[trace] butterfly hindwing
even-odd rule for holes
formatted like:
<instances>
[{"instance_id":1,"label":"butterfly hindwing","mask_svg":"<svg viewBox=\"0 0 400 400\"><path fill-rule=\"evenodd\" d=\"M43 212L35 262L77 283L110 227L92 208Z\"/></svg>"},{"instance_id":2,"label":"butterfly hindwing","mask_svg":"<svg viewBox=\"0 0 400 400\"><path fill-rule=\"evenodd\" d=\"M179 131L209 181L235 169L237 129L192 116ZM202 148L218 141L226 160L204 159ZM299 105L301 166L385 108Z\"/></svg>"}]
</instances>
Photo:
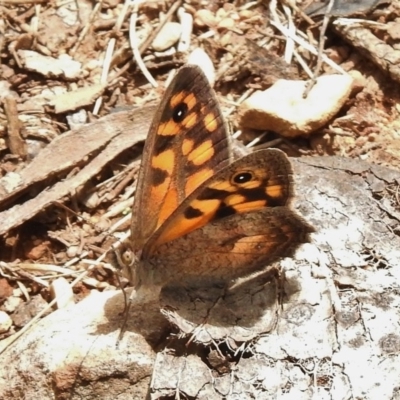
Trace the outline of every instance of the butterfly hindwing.
<instances>
[{"instance_id":1,"label":"butterfly hindwing","mask_svg":"<svg viewBox=\"0 0 400 400\"><path fill-rule=\"evenodd\" d=\"M145 248L145 253L150 254L158 246L194 231L215 220L235 214L257 211L261 209L288 205L292 196L293 188L292 171L290 163L284 153L276 150L260 150L244 156L218 172L196 189L164 223L152 240Z\"/></svg>"},{"instance_id":2,"label":"butterfly hindwing","mask_svg":"<svg viewBox=\"0 0 400 400\"><path fill-rule=\"evenodd\" d=\"M227 217L214 220L184 236L158 246L154 254L149 255L147 266L140 265L137 271L139 281L143 284L164 284L171 281L179 282L200 281L206 284L212 284L216 282L225 281L247 276L255 272L260 271L279 258L285 256L291 256L296 248L302 243L309 241L309 235L314 229L285 205L271 208L264 208L257 211L231 215Z\"/></svg>"}]
</instances>

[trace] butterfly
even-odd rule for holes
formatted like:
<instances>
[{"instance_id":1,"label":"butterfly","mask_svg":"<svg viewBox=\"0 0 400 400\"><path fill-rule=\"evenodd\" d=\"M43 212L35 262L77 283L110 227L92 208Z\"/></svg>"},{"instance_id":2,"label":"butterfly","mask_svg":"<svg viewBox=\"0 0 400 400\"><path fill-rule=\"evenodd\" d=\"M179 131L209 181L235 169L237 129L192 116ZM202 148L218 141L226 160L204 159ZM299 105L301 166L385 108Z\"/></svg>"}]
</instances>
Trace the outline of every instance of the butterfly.
<instances>
[{"instance_id":1,"label":"butterfly","mask_svg":"<svg viewBox=\"0 0 400 400\"><path fill-rule=\"evenodd\" d=\"M191 282L201 282L206 285L212 285L217 282L229 282L264 269L267 265L283 256L289 255L302 243L309 241L309 234L314 229L289 207L293 194L293 182L291 165L285 154L277 149L262 149L235 159L230 136L215 94L202 70L196 65L185 65L179 70L166 91L152 122L144 148L142 161L132 213L131 236L118 257L127 276L137 290L164 286L169 283L187 284Z\"/></svg>"}]
</instances>

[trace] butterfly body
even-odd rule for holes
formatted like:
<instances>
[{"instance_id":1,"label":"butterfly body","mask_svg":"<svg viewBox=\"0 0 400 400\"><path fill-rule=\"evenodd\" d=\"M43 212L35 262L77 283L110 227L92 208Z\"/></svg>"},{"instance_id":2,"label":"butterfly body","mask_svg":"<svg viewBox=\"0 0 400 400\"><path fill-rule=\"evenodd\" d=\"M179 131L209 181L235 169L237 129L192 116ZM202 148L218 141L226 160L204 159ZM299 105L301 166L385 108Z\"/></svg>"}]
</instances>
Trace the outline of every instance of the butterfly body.
<instances>
[{"instance_id":1,"label":"butterfly body","mask_svg":"<svg viewBox=\"0 0 400 400\"><path fill-rule=\"evenodd\" d=\"M129 255L123 264L131 282L137 288L159 287L171 282L184 284L200 281L207 285L217 282L227 282L253 273L262 269L277 258L291 254L299 244L308 241L313 228L289 208L293 194L293 182L291 165L285 154L279 150L269 149L260 150L234 160L227 128L214 93L202 71L197 66L184 66L178 73L170 85L153 120L145 146L136 197L134 202Z\"/></svg>"}]
</instances>

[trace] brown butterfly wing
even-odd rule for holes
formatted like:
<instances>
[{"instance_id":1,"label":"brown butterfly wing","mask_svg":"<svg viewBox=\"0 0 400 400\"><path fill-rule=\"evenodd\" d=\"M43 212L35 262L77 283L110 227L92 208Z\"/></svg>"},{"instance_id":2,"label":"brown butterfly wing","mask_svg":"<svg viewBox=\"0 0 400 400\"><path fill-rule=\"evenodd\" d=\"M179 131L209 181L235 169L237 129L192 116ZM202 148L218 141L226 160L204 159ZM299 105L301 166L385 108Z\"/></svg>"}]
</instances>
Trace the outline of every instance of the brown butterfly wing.
<instances>
[{"instance_id":1,"label":"brown butterfly wing","mask_svg":"<svg viewBox=\"0 0 400 400\"><path fill-rule=\"evenodd\" d=\"M255 272L262 270L272 262L283 256L291 256L294 250L301 244L309 241L309 233L313 231L312 227L287 207L278 206L273 208L267 208L242 214L233 214L225 218L217 219L185 236L161 245L145 264L139 264L137 270L137 281L141 286L156 285L164 285L169 282L181 282L193 280L211 283L218 281L228 281L249 275Z\"/></svg>"},{"instance_id":2,"label":"brown butterfly wing","mask_svg":"<svg viewBox=\"0 0 400 400\"><path fill-rule=\"evenodd\" d=\"M230 163L231 159L231 148L226 125L223 119L216 97L200 67L188 65L180 69L168 88L154 117L144 149L141 170L139 174L137 191L133 209L132 230L133 250L140 250L150 237L193 191L216 172Z\"/></svg>"},{"instance_id":3,"label":"brown butterfly wing","mask_svg":"<svg viewBox=\"0 0 400 400\"><path fill-rule=\"evenodd\" d=\"M192 193L179 208L163 225L144 249L144 254L151 254L159 245L173 240L205 225L214 220L234 214L239 214L259 210L264 208L288 205L293 194L293 188L292 169L289 161L282 151L275 149L260 150L243 157L217 173Z\"/></svg>"},{"instance_id":4,"label":"brown butterfly wing","mask_svg":"<svg viewBox=\"0 0 400 400\"><path fill-rule=\"evenodd\" d=\"M178 209L168 219L153 238L152 242L147 244L143 250L143 262L137 266L137 282L142 285L155 284L163 284L175 280L195 279L228 280L247 275L261 269L279 257L289 255L300 243L307 242L309 233L313 231L312 227L290 209L289 205L293 194L292 171L290 163L284 153L278 150L261 150L241 158L219 172L193 192Z\"/></svg>"}]
</instances>

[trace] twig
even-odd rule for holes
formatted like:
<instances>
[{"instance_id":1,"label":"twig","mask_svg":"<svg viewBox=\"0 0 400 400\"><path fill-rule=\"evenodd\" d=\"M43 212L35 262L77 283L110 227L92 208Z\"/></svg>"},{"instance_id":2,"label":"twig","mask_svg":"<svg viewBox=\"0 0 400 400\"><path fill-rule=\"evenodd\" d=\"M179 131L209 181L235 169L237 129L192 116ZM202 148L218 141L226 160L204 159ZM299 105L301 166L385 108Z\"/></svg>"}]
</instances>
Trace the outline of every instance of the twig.
<instances>
[{"instance_id":1,"label":"twig","mask_svg":"<svg viewBox=\"0 0 400 400\"><path fill-rule=\"evenodd\" d=\"M116 43L116 38L112 37L109 42L107 48L104 61L103 66L102 74L100 79L100 83L106 85L107 83L107 79L111 64L112 56ZM114 30L115 30L115 34L120 31L124 20L129 8L132 4L130 0L125 0L124 5L117 19ZM93 115L97 115L101 106L102 102L102 97L99 97L96 101L93 111Z\"/></svg>"},{"instance_id":2,"label":"twig","mask_svg":"<svg viewBox=\"0 0 400 400\"><path fill-rule=\"evenodd\" d=\"M291 58L294 48L294 41L289 35L285 35L286 42L285 51L285 59L286 63L290 64L291 60ZM277 7L277 0L272 0L270 3L269 7L272 18L271 23L273 22L279 26L283 27L283 25L278 14ZM291 37L296 35L296 31L294 25L295 24L289 24L289 28L285 28L291 33Z\"/></svg>"},{"instance_id":3,"label":"twig","mask_svg":"<svg viewBox=\"0 0 400 400\"><path fill-rule=\"evenodd\" d=\"M170 18L174 12L178 9L182 2L182 0L180 0L174 3L167 13L164 18L157 27L147 38L139 47L139 51L141 55L144 53L153 41L156 36L160 31L164 25ZM108 83L108 85L111 85L132 66L132 61L128 61L113 77Z\"/></svg>"},{"instance_id":4,"label":"twig","mask_svg":"<svg viewBox=\"0 0 400 400\"><path fill-rule=\"evenodd\" d=\"M89 31L94 19L101 7L103 2L103 0L99 0L101 1L97 2L91 13L91 14L87 23L81 32L76 43L71 50L70 55L73 56L82 42L84 38Z\"/></svg>"},{"instance_id":5,"label":"twig","mask_svg":"<svg viewBox=\"0 0 400 400\"><path fill-rule=\"evenodd\" d=\"M283 3L285 3L294 10L297 12L300 17L310 25L314 25L314 21L308 15L304 13L304 11L299 8L295 3L294 1L290 0L283 0Z\"/></svg>"},{"instance_id":6,"label":"twig","mask_svg":"<svg viewBox=\"0 0 400 400\"><path fill-rule=\"evenodd\" d=\"M183 7L178 9L178 16L182 29L181 36L177 48L178 52L185 52L189 50L192 31L193 31L193 18L191 14L187 13Z\"/></svg>"},{"instance_id":7,"label":"twig","mask_svg":"<svg viewBox=\"0 0 400 400\"><path fill-rule=\"evenodd\" d=\"M132 168L123 178L112 190L112 191L107 193L105 196L100 198L100 201L103 201L105 199L109 201L113 200L115 198L120 195L130 181L132 181L135 174L137 174L137 168Z\"/></svg>"},{"instance_id":8,"label":"twig","mask_svg":"<svg viewBox=\"0 0 400 400\"><path fill-rule=\"evenodd\" d=\"M306 63L302 56L295 50L294 53L294 55L298 63L302 66L303 69L307 74L311 79L313 77L313 73Z\"/></svg>"},{"instance_id":9,"label":"twig","mask_svg":"<svg viewBox=\"0 0 400 400\"><path fill-rule=\"evenodd\" d=\"M136 33L136 24L138 12L139 5L143 0L134 0L134 8L130 19L129 36L129 40L133 53L133 57L138 67L141 71L149 83L154 87L158 87L157 83L150 73L145 65L141 56L141 53L139 49L138 43L138 39Z\"/></svg>"},{"instance_id":10,"label":"twig","mask_svg":"<svg viewBox=\"0 0 400 400\"><path fill-rule=\"evenodd\" d=\"M313 78L309 81L303 94L303 98L306 98L316 82L316 80L319 75L322 65L322 56L326 39L325 35L330 18L329 14L334 4L334 0L329 0L328 6L326 12L324 16L323 23L320 29L320 34L318 52L317 62L316 66L314 70Z\"/></svg>"},{"instance_id":11,"label":"twig","mask_svg":"<svg viewBox=\"0 0 400 400\"><path fill-rule=\"evenodd\" d=\"M293 20L291 16L290 8L284 4L283 7L288 19L288 28L285 28L281 22L278 14L276 8L276 0L272 0L270 4L270 11L274 21L271 21L271 24L275 26L282 31L282 29L286 29L291 34L283 36L286 38L285 55L285 60L289 65L293 56L295 57L298 62L303 68L307 74L311 77L313 76L311 71L303 59L300 55L295 48L295 42L294 38L299 36L296 36L296 29Z\"/></svg>"},{"instance_id":12,"label":"twig","mask_svg":"<svg viewBox=\"0 0 400 400\"><path fill-rule=\"evenodd\" d=\"M289 64L291 64L292 59L295 48L295 44L293 40L289 37L288 36L285 51L285 61ZM295 35L296 31L296 27L293 20L291 13L291 9L287 6L286 5L282 5L284 11L286 15L288 23L288 28L290 32L294 35Z\"/></svg>"},{"instance_id":13,"label":"twig","mask_svg":"<svg viewBox=\"0 0 400 400\"><path fill-rule=\"evenodd\" d=\"M309 43L303 39L296 35L292 35L290 31L285 27L272 21L270 23L276 28L283 34L286 36L290 36L297 44L301 46L305 49L309 51L311 54L318 55L318 52L316 48ZM333 61L329 59L326 55L322 54L321 57L324 62L328 65L342 74L346 74L348 73L344 70L338 65Z\"/></svg>"},{"instance_id":14,"label":"twig","mask_svg":"<svg viewBox=\"0 0 400 400\"><path fill-rule=\"evenodd\" d=\"M11 153L19 156L25 158L27 154L26 146L25 142L21 136L20 131L21 125L18 118L18 114L16 101L13 97L7 96L4 101L4 110L6 115L7 121L8 145Z\"/></svg>"},{"instance_id":15,"label":"twig","mask_svg":"<svg viewBox=\"0 0 400 400\"><path fill-rule=\"evenodd\" d=\"M253 147L263 139L267 134L267 132L263 132L263 133L251 141L245 146L248 148L249 148Z\"/></svg>"},{"instance_id":16,"label":"twig","mask_svg":"<svg viewBox=\"0 0 400 400\"><path fill-rule=\"evenodd\" d=\"M144 54L143 53L150 45L161 30L165 24L178 9L181 6L182 0L177 0L171 7L166 14L164 18L157 27L148 37L139 48L140 54Z\"/></svg>"},{"instance_id":17,"label":"twig","mask_svg":"<svg viewBox=\"0 0 400 400\"><path fill-rule=\"evenodd\" d=\"M235 112L236 107L253 94L255 90L254 88L249 88L249 89L245 91L242 95L237 101L231 103L235 104L225 113L224 114L225 117L230 115L234 110Z\"/></svg>"},{"instance_id":18,"label":"twig","mask_svg":"<svg viewBox=\"0 0 400 400\"><path fill-rule=\"evenodd\" d=\"M34 317L19 331L5 341L4 340L4 344L0 343L0 355L11 345L33 326L36 322L50 310L51 310L54 305L59 301L60 301L60 297L53 299L49 304ZM97 265L93 265L86 270L81 273L70 285L71 288L81 281L84 277L88 275L88 273ZM101 262L106 256L108 252L106 252L98 258L97 263Z\"/></svg>"}]
</instances>

